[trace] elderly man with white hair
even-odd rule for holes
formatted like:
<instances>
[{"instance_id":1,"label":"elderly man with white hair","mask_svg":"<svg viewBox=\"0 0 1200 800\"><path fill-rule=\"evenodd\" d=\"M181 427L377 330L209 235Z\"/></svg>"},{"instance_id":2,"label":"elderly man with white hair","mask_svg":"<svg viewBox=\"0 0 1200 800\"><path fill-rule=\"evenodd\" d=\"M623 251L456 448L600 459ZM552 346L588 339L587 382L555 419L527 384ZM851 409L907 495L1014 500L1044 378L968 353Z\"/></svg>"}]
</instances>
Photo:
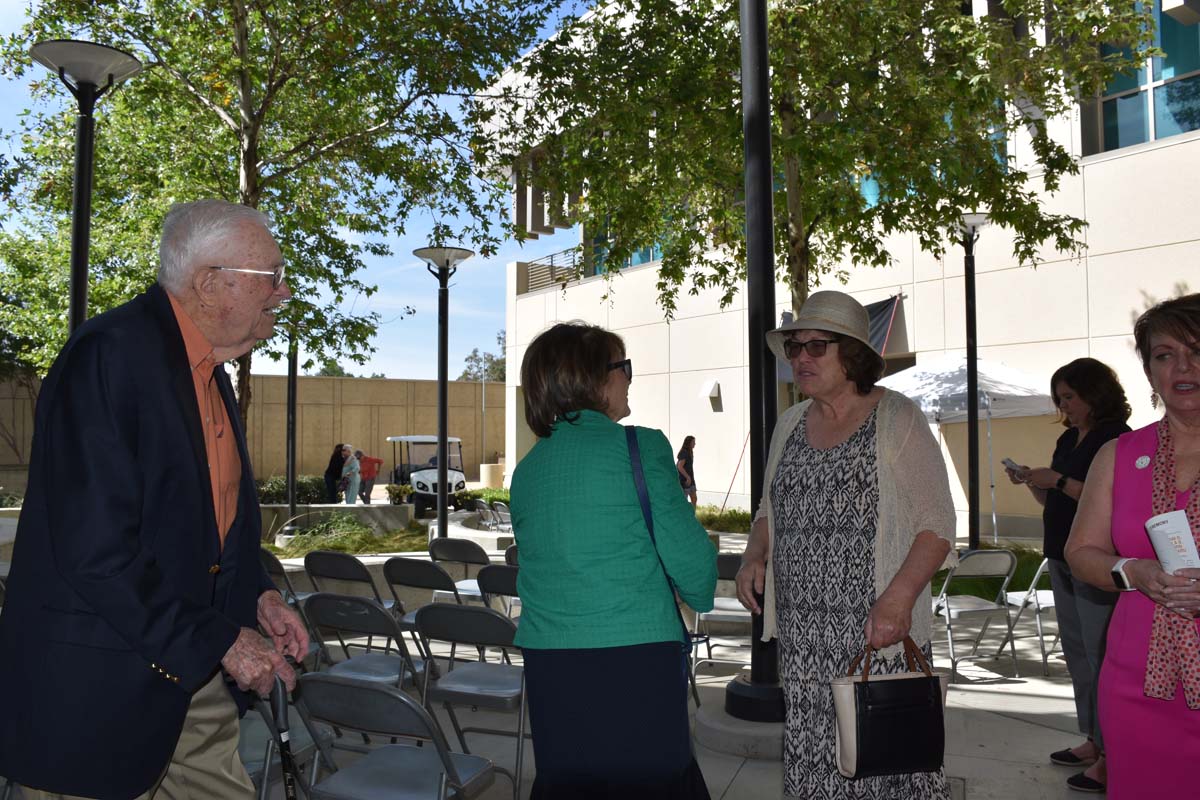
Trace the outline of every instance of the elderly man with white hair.
<instances>
[{"instance_id":1,"label":"elderly man with white hair","mask_svg":"<svg viewBox=\"0 0 1200 800\"><path fill-rule=\"evenodd\" d=\"M42 384L37 405L27 492L18 527L0 635L0 773L23 787L24 797L163 798L240 798L253 796L252 785L237 755L238 715L254 692L267 693L278 675L291 686L296 678L284 656L302 657L309 643L304 627L275 590L259 561L261 525L250 460L225 364L272 335L277 307L290 296L281 253L263 213L215 199L172 206L163 223L157 284L127 303L88 321L73 334Z\"/></svg>"}]
</instances>

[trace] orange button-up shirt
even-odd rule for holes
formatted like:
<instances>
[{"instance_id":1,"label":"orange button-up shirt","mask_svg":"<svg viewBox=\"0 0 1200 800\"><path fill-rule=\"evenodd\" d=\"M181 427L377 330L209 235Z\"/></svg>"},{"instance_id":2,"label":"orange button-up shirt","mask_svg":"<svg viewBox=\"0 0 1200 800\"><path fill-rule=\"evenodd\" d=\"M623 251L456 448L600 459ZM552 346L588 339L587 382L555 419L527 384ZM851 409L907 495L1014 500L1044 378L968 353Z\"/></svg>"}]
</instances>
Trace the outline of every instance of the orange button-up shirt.
<instances>
[{"instance_id":1,"label":"orange button-up shirt","mask_svg":"<svg viewBox=\"0 0 1200 800\"><path fill-rule=\"evenodd\" d=\"M214 361L212 346L175 298L167 293L184 341L202 424L217 530L222 547L237 512L241 466L235 435L214 374L214 368L224 368Z\"/></svg>"}]
</instances>

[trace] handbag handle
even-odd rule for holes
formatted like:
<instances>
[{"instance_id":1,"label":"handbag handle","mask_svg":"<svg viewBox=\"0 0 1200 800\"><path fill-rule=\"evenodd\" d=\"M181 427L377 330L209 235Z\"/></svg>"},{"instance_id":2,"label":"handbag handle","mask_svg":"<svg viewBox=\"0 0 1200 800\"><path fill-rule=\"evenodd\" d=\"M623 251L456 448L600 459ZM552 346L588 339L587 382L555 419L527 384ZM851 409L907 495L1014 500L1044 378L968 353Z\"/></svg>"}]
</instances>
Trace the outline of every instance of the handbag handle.
<instances>
[{"instance_id":1,"label":"handbag handle","mask_svg":"<svg viewBox=\"0 0 1200 800\"><path fill-rule=\"evenodd\" d=\"M921 671L928 677L932 677L932 671L924 654L911 638L906 635L903 640L905 656L909 673ZM853 676L857 672L858 664L862 662L862 681L866 683L869 679L870 661L876 649L867 642L864 648L852 661L847 672L847 676ZM920 670L916 669L919 664Z\"/></svg>"}]
</instances>

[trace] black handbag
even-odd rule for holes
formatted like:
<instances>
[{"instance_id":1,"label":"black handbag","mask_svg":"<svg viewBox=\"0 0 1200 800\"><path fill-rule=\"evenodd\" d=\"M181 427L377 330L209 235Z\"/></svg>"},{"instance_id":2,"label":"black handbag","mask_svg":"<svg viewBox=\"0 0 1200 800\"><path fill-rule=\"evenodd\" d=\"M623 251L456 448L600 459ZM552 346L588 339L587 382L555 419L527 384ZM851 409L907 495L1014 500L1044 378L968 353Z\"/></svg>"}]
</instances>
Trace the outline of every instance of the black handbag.
<instances>
[{"instance_id":1,"label":"black handbag","mask_svg":"<svg viewBox=\"0 0 1200 800\"><path fill-rule=\"evenodd\" d=\"M869 671L873 648L869 645L853 660L845 677L835 678L831 683L835 713L836 753L839 772L848 778L936 771L943 766L945 742L943 707L948 680L946 676L933 674L924 655L909 636L904 638L904 648L909 672L871 676Z\"/></svg>"}]
</instances>

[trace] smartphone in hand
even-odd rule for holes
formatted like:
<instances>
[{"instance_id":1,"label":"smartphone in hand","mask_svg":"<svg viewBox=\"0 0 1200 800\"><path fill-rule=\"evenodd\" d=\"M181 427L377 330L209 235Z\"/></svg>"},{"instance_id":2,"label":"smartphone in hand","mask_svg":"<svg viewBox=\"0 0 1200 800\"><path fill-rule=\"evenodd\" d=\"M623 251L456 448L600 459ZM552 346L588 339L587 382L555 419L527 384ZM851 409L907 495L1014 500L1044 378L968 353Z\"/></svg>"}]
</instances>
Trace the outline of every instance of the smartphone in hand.
<instances>
[{"instance_id":1,"label":"smartphone in hand","mask_svg":"<svg viewBox=\"0 0 1200 800\"><path fill-rule=\"evenodd\" d=\"M1019 472L1027 468L1016 463L1010 458L1002 458L1002 464L1007 468L1015 472Z\"/></svg>"}]
</instances>

